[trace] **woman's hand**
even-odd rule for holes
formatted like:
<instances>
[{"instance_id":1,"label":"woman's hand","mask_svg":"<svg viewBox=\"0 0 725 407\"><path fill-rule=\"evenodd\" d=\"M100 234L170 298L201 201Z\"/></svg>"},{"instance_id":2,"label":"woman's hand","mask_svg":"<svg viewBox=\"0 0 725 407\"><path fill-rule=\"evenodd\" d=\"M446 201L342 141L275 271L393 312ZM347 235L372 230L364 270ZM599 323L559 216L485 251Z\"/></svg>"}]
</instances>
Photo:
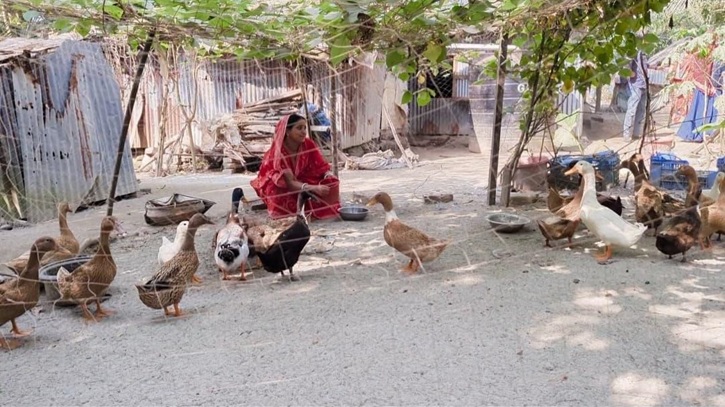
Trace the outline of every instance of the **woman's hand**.
<instances>
[{"instance_id":1,"label":"woman's hand","mask_svg":"<svg viewBox=\"0 0 725 407\"><path fill-rule=\"evenodd\" d=\"M329 194L330 189L328 186L324 185L314 185L306 187L308 190L320 196L325 197Z\"/></svg>"}]
</instances>

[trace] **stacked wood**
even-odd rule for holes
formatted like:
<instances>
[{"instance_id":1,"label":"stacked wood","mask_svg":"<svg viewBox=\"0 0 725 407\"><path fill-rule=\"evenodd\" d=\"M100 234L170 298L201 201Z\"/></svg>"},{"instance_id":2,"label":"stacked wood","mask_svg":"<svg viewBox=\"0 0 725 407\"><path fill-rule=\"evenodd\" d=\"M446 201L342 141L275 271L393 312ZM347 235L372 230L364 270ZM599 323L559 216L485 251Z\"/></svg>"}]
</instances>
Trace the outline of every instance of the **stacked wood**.
<instances>
[{"instance_id":1,"label":"stacked wood","mask_svg":"<svg viewBox=\"0 0 725 407\"><path fill-rule=\"evenodd\" d=\"M250 103L230 113L219 117L212 121L207 130L213 137L215 141L215 150L221 148L224 153L223 168L232 173L248 170L247 166L250 158L257 162L270 147L273 139L275 126L282 117L289 114L299 112L302 105L302 94L300 90L294 90L278 96Z\"/></svg>"}]
</instances>

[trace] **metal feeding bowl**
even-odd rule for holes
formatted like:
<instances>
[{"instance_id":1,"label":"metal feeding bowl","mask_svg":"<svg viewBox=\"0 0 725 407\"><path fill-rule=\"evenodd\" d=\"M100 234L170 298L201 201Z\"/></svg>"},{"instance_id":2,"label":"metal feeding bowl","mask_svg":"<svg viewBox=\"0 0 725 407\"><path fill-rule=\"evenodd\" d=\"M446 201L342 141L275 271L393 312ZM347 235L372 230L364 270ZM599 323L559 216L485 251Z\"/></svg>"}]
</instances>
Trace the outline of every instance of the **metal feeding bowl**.
<instances>
[{"instance_id":1,"label":"metal feeding bowl","mask_svg":"<svg viewBox=\"0 0 725 407\"><path fill-rule=\"evenodd\" d=\"M519 215L503 213L487 214L486 219L494 230L501 233L515 233L521 230L523 227L531 222L529 218Z\"/></svg>"},{"instance_id":2,"label":"metal feeding bowl","mask_svg":"<svg viewBox=\"0 0 725 407\"><path fill-rule=\"evenodd\" d=\"M360 221L364 220L367 216L369 211L366 207L354 205L350 205L348 206L344 206L339 209L339 214L343 220L352 221Z\"/></svg>"},{"instance_id":3,"label":"metal feeding bowl","mask_svg":"<svg viewBox=\"0 0 725 407\"><path fill-rule=\"evenodd\" d=\"M39 280L44 286L45 292L48 300L53 301L55 305L62 306L75 306L77 302L61 300L61 296L58 290L57 279L58 270L62 267L71 273L73 273L77 268L91 260L92 256L80 255L73 258L54 262L40 268L39 273ZM110 298L110 294L106 293L101 299L101 303Z\"/></svg>"}]
</instances>

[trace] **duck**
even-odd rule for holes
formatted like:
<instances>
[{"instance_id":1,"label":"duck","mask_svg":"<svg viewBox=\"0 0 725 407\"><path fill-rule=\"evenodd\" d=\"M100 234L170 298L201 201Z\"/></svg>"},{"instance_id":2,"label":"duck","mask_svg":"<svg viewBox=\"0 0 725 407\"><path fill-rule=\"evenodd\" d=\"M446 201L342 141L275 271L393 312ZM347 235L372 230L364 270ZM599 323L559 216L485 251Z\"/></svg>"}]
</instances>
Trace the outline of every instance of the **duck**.
<instances>
[{"instance_id":1,"label":"duck","mask_svg":"<svg viewBox=\"0 0 725 407\"><path fill-rule=\"evenodd\" d=\"M725 172L717 172L715 180L712 189L703 189L701 196L706 197L714 202L717 201L720 191L720 185L725 178ZM721 241L721 235L724 231L718 231L717 241Z\"/></svg>"},{"instance_id":2,"label":"duck","mask_svg":"<svg viewBox=\"0 0 725 407\"><path fill-rule=\"evenodd\" d=\"M683 177L687 180L688 186L686 193L685 206L688 208L699 205L707 206L715 202L715 199L711 199L708 197L702 195L702 188L699 182L698 175L695 169L689 165L682 165L675 171L675 177Z\"/></svg>"},{"instance_id":3,"label":"duck","mask_svg":"<svg viewBox=\"0 0 725 407\"><path fill-rule=\"evenodd\" d=\"M102 219L101 224L98 250L90 260L77 268L72 273L60 266L57 274L58 290L61 296L61 300L77 302L81 307L85 320L92 321L111 315L111 311L102 309L100 298L101 299L116 276L117 268L110 249L110 233L115 230L119 233L125 233L117 218L111 216L107 216ZM94 301L96 305L96 314L91 314L88 308L88 301Z\"/></svg>"},{"instance_id":4,"label":"duck","mask_svg":"<svg viewBox=\"0 0 725 407\"><path fill-rule=\"evenodd\" d=\"M572 245L572 238L580 223L580 220L569 220L567 219L552 216L542 220L537 220L538 227L545 239L545 247L552 247L549 241L564 239L564 238L568 239L568 243Z\"/></svg>"},{"instance_id":5,"label":"duck","mask_svg":"<svg viewBox=\"0 0 725 407\"><path fill-rule=\"evenodd\" d=\"M21 331L16 323L16 319L38 304L40 293L39 274L40 260L47 252L57 249L57 242L51 237L39 237L33 244L25 267L20 273L18 277L6 281L0 284L0 327L10 321L12 326L11 331L16 337L29 336L29 332ZM0 346L9 350L17 348L21 344L16 340L9 340L0 335Z\"/></svg>"},{"instance_id":6,"label":"duck","mask_svg":"<svg viewBox=\"0 0 725 407\"><path fill-rule=\"evenodd\" d=\"M635 220L647 226L648 230L653 230L653 235L657 236L657 231L664 221L665 213L663 199L663 194L647 180L647 174L646 169L638 158L637 153L629 159L624 160L619 167L629 170L634 175L635 211Z\"/></svg>"},{"instance_id":7,"label":"duck","mask_svg":"<svg viewBox=\"0 0 725 407\"><path fill-rule=\"evenodd\" d=\"M401 271L408 273L415 273L423 263L431 262L437 259L451 242L448 240L441 240L430 237L422 231L407 225L400 220L396 214L391 197L385 192L379 192L367 202L367 206L371 207L377 204L381 204L385 212L385 223L383 231L385 241L389 246L411 259L405 268Z\"/></svg>"},{"instance_id":8,"label":"duck","mask_svg":"<svg viewBox=\"0 0 725 407\"><path fill-rule=\"evenodd\" d=\"M226 225L217 231L213 238L214 256L215 262L220 271L223 275L222 280L229 280L229 273L238 270L240 271L240 280L246 281L245 271L245 266L250 252L249 245L249 240L244 227L241 222L239 215L233 210L228 213Z\"/></svg>"},{"instance_id":9,"label":"duck","mask_svg":"<svg viewBox=\"0 0 725 407\"><path fill-rule=\"evenodd\" d=\"M660 194L662 202L662 209L664 214L676 214L686 209L684 201L675 198L667 192L657 189L650 181L650 174L646 167L644 157L641 153L636 153L631 156L629 160L624 160L633 162L639 173L642 174L642 181L640 185L645 184L649 185L648 188L656 190ZM638 188L637 181L635 174L635 192Z\"/></svg>"},{"instance_id":10,"label":"duck","mask_svg":"<svg viewBox=\"0 0 725 407\"><path fill-rule=\"evenodd\" d=\"M656 248L662 253L669 256L669 260L674 255L682 253L682 262L686 262L686 252L693 247L695 243L699 241L702 222L702 216L699 203L696 205L674 216L667 221L660 232L656 235Z\"/></svg>"},{"instance_id":11,"label":"duck","mask_svg":"<svg viewBox=\"0 0 725 407\"><path fill-rule=\"evenodd\" d=\"M272 244L266 245L264 242L255 240L252 243L257 257L266 271L272 273L280 273L280 277L284 277L284 271L289 270L289 282L299 281L300 277L292 270L298 261L302 251L309 241L311 236L308 221L305 215L304 210L305 203L310 199L316 199L312 194L303 191L298 195L297 210L297 214L293 223L279 234Z\"/></svg>"},{"instance_id":12,"label":"duck","mask_svg":"<svg viewBox=\"0 0 725 407\"><path fill-rule=\"evenodd\" d=\"M211 225L215 223L201 213L196 213L191 217L185 234L181 239L182 244L175 256L168 261L158 266L156 272L144 283L135 285L141 302L148 307L154 309L163 309L166 316L172 315L176 317L183 315L179 304L186 291L187 283L196 272L199 266L199 260L195 245L195 236L198 228L207 224ZM169 310L172 305L174 309L173 315Z\"/></svg>"},{"instance_id":13,"label":"duck","mask_svg":"<svg viewBox=\"0 0 725 407\"><path fill-rule=\"evenodd\" d=\"M573 200L575 196L566 197L562 197L552 181L549 178L548 187L547 206L550 212L555 213L565 205ZM620 197L618 195L616 198L597 193L597 199L599 203L615 212L616 213L621 216L624 208ZM603 179L600 173L596 172L597 179ZM582 182L581 177L579 177L579 188L581 188L581 184ZM571 167L576 163L572 163Z\"/></svg>"},{"instance_id":14,"label":"duck","mask_svg":"<svg viewBox=\"0 0 725 407\"><path fill-rule=\"evenodd\" d=\"M725 172L718 172L716 175L715 181L711 189L702 189L702 195L708 198L713 201L713 202L717 200L720 192L720 184L725 178Z\"/></svg>"},{"instance_id":15,"label":"duck","mask_svg":"<svg viewBox=\"0 0 725 407\"><path fill-rule=\"evenodd\" d=\"M703 226L701 232L701 236L703 248L708 249L711 247L710 237L713 233L725 231L725 177L720 182L719 187L720 193L717 200L712 204L703 208L702 211Z\"/></svg>"},{"instance_id":16,"label":"duck","mask_svg":"<svg viewBox=\"0 0 725 407\"><path fill-rule=\"evenodd\" d=\"M66 202L61 202L57 205L58 221L60 236L55 238L56 244L56 249L46 252L41 260L40 267L44 266L54 262L69 259L77 255L80 250L80 244L69 226L67 220L67 214L71 212L70 205ZM11 269L17 274L25 268L31 252L27 251L16 258L3 264Z\"/></svg>"},{"instance_id":17,"label":"duck","mask_svg":"<svg viewBox=\"0 0 725 407\"><path fill-rule=\"evenodd\" d=\"M592 233L605 243L605 252L596 256L597 262L606 263L612 256L614 246L623 247L629 247L637 243L648 227L640 223L632 224L600 204L596 198L594 167L586 161L580 161L564 174L571 175L577 173L583 176L583 193L579 215L582 221Z\"/></svg>"},{"instance_id":18,"label":"duck","mask_svg":"<svg viewBox=\"0 0 725 407\"><path fill-rule=\"evenodd\" d=\"M173 241L170 241L166 236L162 236L162 243L159 249L157 258L160 265L168 261L178 253L187 230L189 222L187 221L182 221L177 225L175 237Z\"/></svg>"}]
</instances>

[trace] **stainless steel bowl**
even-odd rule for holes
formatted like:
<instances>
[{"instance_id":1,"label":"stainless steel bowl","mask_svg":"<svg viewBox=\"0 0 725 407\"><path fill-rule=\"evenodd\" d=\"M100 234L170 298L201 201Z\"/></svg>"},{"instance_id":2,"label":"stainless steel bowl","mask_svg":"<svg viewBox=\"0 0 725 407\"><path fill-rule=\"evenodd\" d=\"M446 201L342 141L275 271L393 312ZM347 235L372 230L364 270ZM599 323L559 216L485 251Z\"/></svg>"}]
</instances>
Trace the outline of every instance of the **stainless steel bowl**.
<instances>
[{"instance_id":1,"label":"stainless steel bowl","mask_svg":"<svg viewBox=\"0 0 725 407\"><path fill-rule=\"evenodd\" d=\"M344 206L340 208L339 213L343 220L352 221L360 221L364 220L367 216L369 211L368 209L362 206Z\"/></svg>"},{"instance_id":2,"label":"stainless steel bowl","mask_svg":"<svg viewBox=\"0 0 725 407\"><path fill-rule=\"evenodd\" d=\"M504 213L497 213L493 214L489 214L486 219L494 230L501 233L514 233L520 231L523 227L531 222L529 218L519 215Z\"/></svg>"}]
</instances>

